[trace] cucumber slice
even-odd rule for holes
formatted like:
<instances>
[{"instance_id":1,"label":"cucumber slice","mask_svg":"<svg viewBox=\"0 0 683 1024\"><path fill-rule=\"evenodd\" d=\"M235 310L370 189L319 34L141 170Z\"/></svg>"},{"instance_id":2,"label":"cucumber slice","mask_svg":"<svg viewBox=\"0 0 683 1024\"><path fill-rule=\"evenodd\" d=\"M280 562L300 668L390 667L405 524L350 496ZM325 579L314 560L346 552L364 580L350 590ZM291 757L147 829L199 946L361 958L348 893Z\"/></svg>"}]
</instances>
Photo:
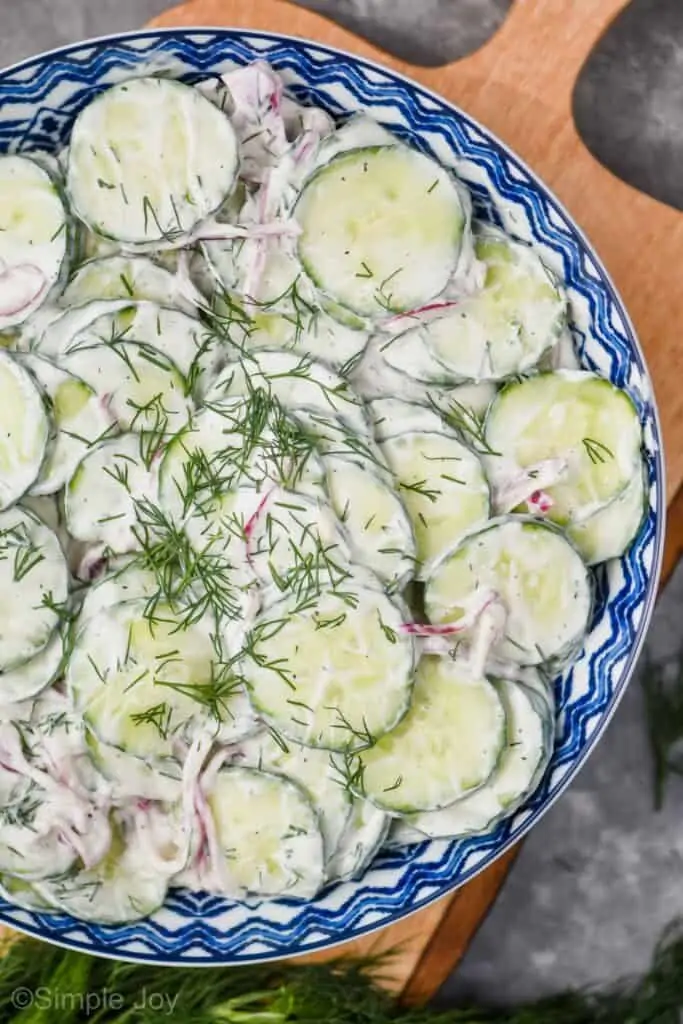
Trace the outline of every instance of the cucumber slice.
<instances>
[{"instance_id":1,"label":"cucumber slice","mask_svg":"<svg viewBox=\"0 0 683 1024\"><path fill-rule=\"evenodd\" d=\"M163 307L174 307L192 316L203 303L202 296L191 284L149 258L141 256L114 255L91 259L81 265L72 276L59 300L61 306L68 308L103 299L122 300L146 300Z\"/></svg>"},{"instance_id":2,"label":"cucumber slice","mask_svg":"<svg viewBox=\"0 0 683 1024\"><path fill-rule=\"evenodd\" d=\"M0 514L0 668L4 671L17 668L34 657L45 648L59 623L59 608L65 604L68 596L69 573L64 554L55 534L28 510L17 507Z\"/></svg>"},{"instance_id":3,"label":"cucumber slice","mask_svg":"<svg viewBox=\"0 0 683 1024\"><path fill-rule=\"evenodd\" d=\"M27 324L22 334L21 350L31 351L61 365L61 360L65 352L76 343L80 334L101 317L121 311L129 309L131 304L130 299L124 300L97 300L66 310L61 310L57 307L42 311Z\"/></svg>"},{"instance_id":4,"label":"cucumber slice","mask_svg":"<svg viewBox=\"0 0 683 1024\"><path fill-rule=\"evenodd\" d=\"M436 838L468 835L492 829L499 821L511 815L536 788L546 768L553 750L554 720L551 705L522 684L502 680L497 683L506 711L507 733L505 746L495 770L487 783L471 795L439 810L424 812L409 817L406 821L424 837Z\"/></svg>"},{"instance_id":5,"label":"cucumber slice","mask_svg":"<svg viewBox=\"0 0 683 1024\"><path fill-rule=\"evenodd\" d=\"M427 573L431 564L467 532L483 524L489 517L490 504L489 487L482 465L478 457L443 427L442 432L406 433L382 441L381 448L398 482L399 492L406 506L415 533L418 563L422 574Z\"/></svg>"},{"instance_id":6,"label":"cucumber slice","mask_svg":"<svg viewBox=\"0 0 683 1024\"><path fill-rule=\"evenodd\" d=\"M177 755L178 743L190 743L198 729L212 727L217 731L220 723L228 721L233 698L241 703L242 692L237 680L229 676L229 666L220 661L220 638L215 635L215 625L208 615L190 625L178 614L160 604L154 610L153 620L145 616L145 602L130 602L106 610L83 622L75 638L73 651L66 670L66 681L76 706L95 735L105 742L137 757L166 760Z\"/></svg>"},{"instance_id":7,"label":"cucumber slice","mask_svg":"<svg viewBox=\"0 0 683 1024\"><path fill-rule=\"evenodd\" d=\"M423 404L390 397L372 399L367 405L372 420L377 441L381 443L388 439L402 434L423 433L444 433L444 420L436 411Z\"/></svg>"},{"instance_id":8,"label":"cucumber slice","mask_svg":"<svg viewBox=\"0 0 683 1024\"><path fill-rule=\"evenodd\" d=\"M356 586L351 578L314 599L309 590L304 599L296 592L261 612L252 629L241 669L256 713L264 716L274 729L297 743L340 751L356 748L393 728L406 712L410 699L415 651L412 638L401 632L402 613L380 589Z\"/></svg>"},{"instance_id":9,"label":"cucumber slice","mask_svg":"<svg viewBox=\"0 0 683 1024\"><path fill-rule=\"evenodd\" d=\"M546 351L556 343L566 323L566 297L537 255L529 246L514 242L499 231L487 230L475 239L475 254L486 268L484 287L476 295L462 297L453 309L411 328L383 345L382 351L389 364L401 372L411 374L428 383L443 383L450 380L497 381L514 374L524 373L536 365Z\"/></svg>"},{"instance_id":10,"label":"cucumber slice","mask_svg":"<svg viewBox=\"0 0 683 1024\"><path fill-rule=\"evenodd\" d=\"M641 470L641 429L637 411L629 396L608 381L586 371L559 371L542 374L505 386L491 406L486 421L486 439L491 449L502 454L502 458L488 459L495 489L498 485L498 477L518 468L525 469L548 459L558 458L566 461L566 471L558 483L543 488L554 501L547 517L561 525L582 520L619 495Z\"/></svg>"},{"instance_id":11,"label":"cucumber slice","mask_svg":"<svg viewBox=\"0 0 683 1024\"><path fill-rule=\"evenodd\" d=\"M321 166L328 163L335 157L343 153L371 147L378 147L395 145L397 140L393 134L369 116L362 113L356 113L351 115L344 123L329 134L321 142L316 157L316 164Z\"/></svg>"},{"instance_id":12,"label":"cucumber slice","mask_svg":"<svg viewBox=\"0 0 683 1024\"><path fill-rule=\"evenodd\" d=\"M178 430L186 420L190 406L187 382L173 362L151 346L135 342L117 341L82 343L66 352L61 361L62 368L85 381L98 396L121 429L137 431L149 431L161 438Z\"/></svg>"},{"instance_id":13,"label":"cucumber slice","mask_svg":"<svg viewBox=\"0 0 683 1024\"><path fill-rule=\"evenodd\" d=\"M328 881L345 880L358 877L365 869L377 853L386 838L391 820L388 814L367 800L353 799L352 811L335 852L326 864L326 877Z\"/></svg>"},{"instance_id":14,"label":"cucumber slice","mask_svg":"<svg viewBox=\"0 0 683 1024\"><path fill-rule=\"evenodd\" d=\"M99 234L128 243L155 243L161 248L168 246L218 209L233 186L237 170L237 145L234 131L227 117L197 90L167 78L148 77L128 80L106 90L79 113L71 134L66 186L75 213Z\"/></svg>"},{"instance_id":15,"label":"cucumber slice","mask_svg":"<svg viewBox=\"0 0 683 1024\"><path fill-rule=\"evenodd\" d=\"M153 468L156 439L151 440L144 434L125 434L99 443L83 458L69 482L64 495L64 509L67 528L72 537L85 542L103 544L108 552L119 553L136 550L141 546L137 512L139 503L156 496L156 474Z\"/></svg>"},{"instance_id":16,"label":"cucumber slice","mask_svg":"<svg viewBox=\"0 0 683 1024\"><path fill-rule=\"evenodd\" d=\"M66 484L90 446L110 431L113 425L112 419L107 410L91 388L85 382L61 369L53 363L39 356L27 354L20 359L42 386L49 399L56 435L49 447L37 481L31 488L31 494L37 496L52 494L59 490Z\"/></svg>"},{"instance_id":17,"label":"cucumber slice","mask_svg":"<svg viewBox=\"0 0 683 1024\"><path fill-rule=\"evenodd\" d=\"M35 482L40 472L47 450L50 437L50 426L43 398L32 376L17 360L4 351L0 349L0 509L5 509L19 499Z\"/></svg>"},{"instance_id":18,"label":"cucumber slice","mask_svg":"<svg viewBox=\"0 0 683 1024\"><path fill-rule=\"evenodd\" d=\"M0 839L0 870L25 881L32 882L65 872L72 868L76 860L75 850L53 829L43 831L38 829L36 818L48 796L46 792L34 782L6 769L0 771L0 785L2 833Z\"/></svg>"},{"instance_id":19,"label":"cucumber slice","mask_svg":"<svg viewBox=\"0 0 683 1024\"><path fill-rule=\"evenodd\" d=\"M106 575L86 589L79 614L81 622L117 605L129 601L148 600L158 594L159 585L155 575L150 569L145 568L134 558L111 559Z\"/></svg>"},{"instance_id":20,"label":"cucumber slice","mask_svg":"<svg viewBox=\"0 0 683 1024\"><path fill-rule=\"evenodd\" d=\"M0 898L25 909L43 911L51 909L51 904L41 896L37 892L32 884L22 879L16 878L4 873L0 878Z\"/></svg>"},{"instance_id":21,"label":"cucumber slice","mask_svg":"<svg viewBox=\"0 0 683 1024\"><path fill-rule=\"evenodd\" d=\"M443 291L457 267L467 227L467 214L460 194L448 172L429 157L401 145L360 148L334 158L306 182L293 212L302 232L298 238L298 251L303 267L316 285L338 302L360 314L375 316L408 310L426 303Z\"/></svg>"},{"instance_id":22,"label":"cucumber slice","mask_svg":"<svg viewBox=\"0 0 683 1024\"><path fill-rule=\"evenodd\" d=\"M556 528L537 520L520 517L507 517L491 521L482 531L468 535L434 567L426 585L425 604L430 621L434 623L456 623L463 613L463 604L479 588L491 588L505 605L507 616L504 635L495 640L491 654L516 664L534 665L576 654L588 628L592 607L592 584L590 574L577 551Z\"/></svg>"},{"instance_id":23,"label":"cucumber slice","mask_svg":"<svg viewBox=\"0 0 683 1024\"><path fill-rule=\"evenodd\" d=\"M243 767L229 767L218 772L207 799L215 824L218 843L223 856L223 872L227 894L237 898L249 896L271 897L284 896L305 899L312 899L323 883L323 840L314 809L301 788L283 777Z\"/></svg>"},{"instance_id":24,"label":"cucumber slice","mask_svg":"<svg viewBox=\"0 0 683 1024\"><path fill-rule=\"evenodd\" d=\"M323 835L325 858L329 859L337 848L344 832L351 812L351 797L347 788L341 784L340 775L328 752L290 742L282 746L271 734L266 732L252 737L241 744L237 755L240 765L283 775L291 779L303 789L318 815L319 826Z\"/></svg>"},{"instance_id":25,"label":"cucumber slice","mask_svg":"<svg viewBox=\"0 0 683 1024\"><path fill-rule=\"evenodd\" d=\"M67 215L57 188L49 174L36 162L23 156L3 155L0 159L0 330L23 323L41 306L60 277L67 250Z\"/></svg>"},{"instance_id":26,"label":"cucumber slice","mask_svg":"<svg viewBox=\"0 0 683 1024\"><path fill-rule=\"evenodd\" d=\"M160 858L150 858L148 838L142 826L127 819L123 811L112 822L112 840L110 848L104 859L94 867L36 883L36 891L54 907L78 919L112 925L134 921L149 916L162 905L165 899L171 874L161 871Z\"/></svg>"},{"instance_id":27,"label":"cucumber slice","mask_svg":"<svg viewBox=\"0 0 683 1024\"><path fill-rule=\"evenodd\" d=\"M342 322L318 308L312 306L302 312L300 309L283 313L275 313L264 310L255 313L244 342L246 349L283 349L319 360L339 372L346 373L362 355L370 337L363 323L354 325Z\"/></svg>"},{"instance_id":28,"label":"cucumber slice","mask_svg":"<svg viewBox=\"0 0 683 1024\"><path fill-rule=\"evenodd\" d=\"M346 380L321 363L286 351L264 350L246 355L240 362L229 365L206 397L207 404L220 400L222 396L245 396L256 390L263 390L280 404L285 411L295 413L303 409L316 412L327 418L335 416L361 437L372 438L371 430L363 402L353 391Z\"/></svg>"},{"instance_id":29,"label":"cucumber slice","mask_svg":"<svg viewBox=\"0 0 683 1024\"><path fill-rule=\"evenodd\" d=\"M55 681L62 667L64 652L63 638L56 631L45 647L29 660L12 669L0 671L0 701L7 703L23 701L35 696Z\"/></svg>"},{"instance_id":30,"label":"cucumber slice","mask_svg":"<svg viewBox=\"0 0 683 1024\"><path fill-rule=\"evenodd\" d=\"M327 472L327 485L333 507L343 523L348 536L351 551L356 560L367 566L390 588L399 589L413 573L416 555L416 546L410 520L400 499L382 477L374 471L372 465L363 467L345 458L328 456L325 460Z\"/></svg>"},{"instance_id":31,"label":"cucumber slice","mask_svg":"<svg viewBox=\"0 0 683 1024\"><path fill-rule=\"evenodd\" d=\"M594 565L623 555L637 534L643 521L647 509L646 480L646 471L644 465L640 474L636 472L632 479L618 496L586 519L569 524L566 528L567 536L577 548L588 565Z\"/></svg>"},{"instance_id":32,"label":"cucumber slice","mask_svg":"<svg viewBox=\"0 0 683 1024\"><path fill-rule=\"evenodd\" d=\"M410 708L403 720L390 732L379 738L374 745L358 754L358 769L354 782L355 793L389 812L406 814L445 807L482 786L493 773L504 746L506 724L505 709L495 686L484 677L472 677L466 668L449 658L424 656L418 665Z\"/></svg>"},{"instance_id":33,"label":"cucumber slice","mask_svg":"<svg viewBox=\"0 0 683 1024\"><path fill-rule=\"evenodd\" d=\"M301 596L310 587L335 586L347 579L350 554L346 536L333 510L326 502L279 488L272 488L262 500L264 504L260 513L252 518L246 542L249 562L253 571L265 587L272 587L275 593L293 590Z\"/></svg>"}]
</instances>

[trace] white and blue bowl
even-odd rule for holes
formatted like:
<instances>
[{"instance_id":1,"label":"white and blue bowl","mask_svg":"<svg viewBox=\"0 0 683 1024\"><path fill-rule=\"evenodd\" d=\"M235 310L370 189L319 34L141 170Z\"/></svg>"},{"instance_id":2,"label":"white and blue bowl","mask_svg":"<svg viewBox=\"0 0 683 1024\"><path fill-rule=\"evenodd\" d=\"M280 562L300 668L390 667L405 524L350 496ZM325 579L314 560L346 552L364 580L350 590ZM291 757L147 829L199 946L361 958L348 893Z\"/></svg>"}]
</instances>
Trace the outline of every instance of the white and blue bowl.
<instances>
[{"instance_id":1,"label":"white and blue bowl","mask_svg":"<svg viewBox=\"0 0 683 1024\"><path fill-rule=\"evenodd\" d=\"M238 964L308 952L363 935L411 913L471 879L519 840L539 819L575 775L597 743L632 675L653 609L662 550L665 514L664 467L657 415L644 358L632 326L611 281L592 248L560 204L522 162L484 128L438 96L377 65L325 47L267 33L226 30L173 31L132 33L59 49L0 73L0 148L8 151L55 150L67 140L76 114L103 89L127 77L163 71L190 81L262 57L283 73L293 93L340 116L362 109L413 145L455 169L474 195L476 214L533 243L566 283L571 303L573 334L582 362L629 392L639 409L644 428L649 491L648 514L637 539L624 558L599 570L594 622L579 661L555 683L559 711L556 748L546 777L530 801L492 833L459 841L433 841L381 854L361 880L331 886L309 904L284 899L249 907L215 896L176 889L161 910L147 920L124 926L102 926L80 922L62 914L31 912L0 900L0 921L52 942L98 954L168 964Z\"/></svg>"}]
</instances>

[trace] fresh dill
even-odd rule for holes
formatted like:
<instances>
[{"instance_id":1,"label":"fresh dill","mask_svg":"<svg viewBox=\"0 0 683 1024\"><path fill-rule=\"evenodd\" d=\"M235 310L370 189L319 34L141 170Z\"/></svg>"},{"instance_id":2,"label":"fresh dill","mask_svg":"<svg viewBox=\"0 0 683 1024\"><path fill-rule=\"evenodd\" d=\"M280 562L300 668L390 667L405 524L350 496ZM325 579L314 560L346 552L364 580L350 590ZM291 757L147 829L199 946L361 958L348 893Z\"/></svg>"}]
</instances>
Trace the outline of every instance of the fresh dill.
<instances>
[{"instance_id":1,"label":"fresh dill","mask_svg":"<svg viewBox=\"0 0 683 1024\"><path fill-rule=\"evenodd\" d=\"M582 444L592 464L603 464L609 459L614 459L614 452L606 445L600 441L588 437L582 438Z\"/></svg>"},{"instance_id":2,"label":"fresh dill","mask_svg":"<svg viewBox=\"0 0 683 1024\"><path fill-rule=\"evenodd\" d=\"M398 485L399 489L422 496L434 504L442 492L437 489L429 488L426 480L410 482L399 481Z\"/></svg>"},{"instance_id":3,"label":"fresh dill","mask_svg":"<svg viewBox=\"0 0 683 1024\"><path fill-rule=\"evenodd\" d=\"M500 452L493 449L486 439L485 427L483 422L472 409L451 396L449 400L448 408L443 410L430 395L429 401L434 411L459 433L464 441L479 455L501 456Z\"/></svg>"},{"instance_id":4,"label":"fresh dill","mask_svg":"<svg viewBox=\"0 0 683 1024\"><path fill-rule=\"evenodd\" d=\"M162 702L149 708L142 712L131 714L130 719L136 725L149 725L156 729L162 740L167 740L171 730L171 723L173 711L172 707L166 702Z\"/></svg>"}]
</instances>

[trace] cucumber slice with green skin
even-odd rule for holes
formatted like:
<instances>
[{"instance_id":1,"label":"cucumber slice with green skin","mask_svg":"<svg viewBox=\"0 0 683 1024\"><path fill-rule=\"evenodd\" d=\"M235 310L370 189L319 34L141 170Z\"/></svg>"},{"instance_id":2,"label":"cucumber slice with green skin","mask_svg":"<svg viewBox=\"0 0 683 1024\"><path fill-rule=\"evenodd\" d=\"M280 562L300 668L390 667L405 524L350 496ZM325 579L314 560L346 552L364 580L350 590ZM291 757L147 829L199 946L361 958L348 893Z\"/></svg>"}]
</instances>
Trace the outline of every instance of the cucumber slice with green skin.
<instances>
[{"instance_id":1,"label":"cucumber slice with green skin","mask_svg":"<svg viewBox=\"0 0 683 1024\"><path fill-rule=\"evenodd\" d=\"M373 422L376 439L379 443L402 434L426 432L441 434L444 430L444 420L435 410L423 404L390 397L372 399L367 405Z\"/></svg>"},{"instance_id":2,"label":"cucumber slice with green skin","mask_svg":"<svg viewBox=\"0 0 683 1024\"><path fill-rule=\"evenodd\" d=\"M68 597L69 573L64 554L55 534L28 510L17 507L0 514L0 668L4 671L17 668L34 657L46 647L59 623L58 606L63 606Z\"/></svg>"},{"instance_id":3,"label":"cucumber slice with green skin","mask_svg":"<svg viewBox=\"0 0 683 1024\"><path fill-rule=\"evenodd\" d=\"M61 359L62 368L85 381L105 404L109 413L122 430L151 432L161 439L176 432L185 421L191 407L186 380L173 362L155 348L141 343L120 341L121 342L82 344L69 350Z\"/></svg>"},{"instance_id":4,"label":"cucumber slice with green skin","mask_svg":"<svg viewBox=\"0 0 683 1024\"><path fill-rule=\"evenodd\" d=\"M402 615L398 607L379 589L355 585L352 577L318 596L290 594L282 601L263 610L257 618L250 635L241 669L254 707L278 733L305 745L340 751L351 750L394 728L407 710L410 700L415 652L412 638L401 631Z\"/></svg>"},{"instance_id":5,"label":"cucumber slice with green skin","mask_svg":"<svg viewBox=\"0 0 683 1024\"><path fill-rule=\"evenodd\" d=\"M227 117L196 90L171 79L148 77L128 80L105 91L78 115L71 134L66 185L74 212L97 233L127 243L156 243L161 249L188 232L217 210L232 188L237 171L237 145L234 131Z\"/></svg>"},{"instance_id":6,"label":"cucumber slice with green skin","mask_svg":"<svg viewBox=\"0 0 683 1024\"><path fill-rule=\"evenodd\" d=\"M559 371L541 374L505 386L491 406L485 424L486 440L491 448L502 456L488 459L494 489L500 490L499 479L511 471L528 468L549 459L564 460L566 468L558 483L543 487L554 502L546 516L561 525L583 520L620 494L641 469L642 432L637 411L629 396L608 381L586 371Z\"/></svg>"},{"instance_id":7,"label":"cucumber slice with green skin","mask_svg":"<svg viewBox=\"0 0 683 1024\"><path fill-rule=\"evenodd\" d=\"M290 742L286 743L286 750L270 733L261 733L241 743L236 760L241 765L283 775L291 779L304 789L317 814L320 828L323 835L325 857L328 861L338 847L351 813L351 795L341 782L340 775L328 752Z\"/></svg>"},{"instance_id":8,"label":"cucumber slice with green skin","mask_svg":"<svg viewBox=\"0 0 683 1024\"><path fill-rule=\"evenodd\" d=\"M220 770L206 798L215 823L218 843L223 859L222 864L226 893L237 898L251 896L273 897L284 896L305 899L311 899L323 884L323 839L314 809L301 788L289 779L249 768L231 767Z\"/></svg>"},{"instance_id":9,"label":"cucumber slice with green skin","mask_svg":"<svg viewBox=\"0 0 683 1024\"><path fill-rule=\"evenodd\" d=\"M72 476L77 466L91 445L112 430L113 422L107 410L91 388L80 379L62 370L52 362L32 354L25 354L21 360L42 386L49 399L56 435L49 447L37 481L31 488L31 494L37 496L52 494L61 489Z\"/></svg>"},{"instance_id":10,"label":"cucumber slice with green skin","mask_svg":"<svg viewBox=\"0 0 683 1024\"><path fill-rule=\"evenodd\" d=\"M25 909L43 911L51 909L52 905L39 894L31 884L23 879L15 878L8 874L3 874L0 878L0 898Z\"/></svg>"},{"instance_id":11,"label":"cucumber slice with green skin","mask_svg":"<svg viewBox=\"0 0 683 1024\"><path fill-rule=\"evenodd\" d=\"M539 520L514 516L493 520L481 531L467 536L433 568L426 584L425 605L431 623L456 623L463 613L463 603L479 588L488 588L496 593L506 609L505 633L494 642L491 652L494 656L519 665L534 665L576 654L588 629L592 607L592 584L590 575L578 552L557 529Z\"/></svg>"},{"instance_id":12,"label":"cucumber slice with green skin","mask_svg":"<svg viewBox=\"0 0 683 1024\"><path fill-rule=\"evenodd\" d=\"M35 696L55 681L63 665L64 648L62 635L56 631L45 647L29 660L14 668L0 672L0 701L7 703L23 701Z\"/></svg>"},{"instance_id":13,"label":"cucumber slice with green skin","mask_svg":"<svg viewBox=\"0 0 683 1024\"><path fill-rule=\"evenodd\" d=\"M124 602L146 600L152 598L158 593L159 583L154 573L140 565L135 558L111 559L107 574L86 589L79 613L82 622L104 611Z\"/></svg>"},{"instance_id":14,"label":"cucumber slice with green skin","mask_svg":"<svg viewBox=\"0 0 683 1024\"><path fill-rule=\"evenodd\" d=\"M546 768L553 750L554 730L554 718L550 705L540 700L537 694L518 683L502 680L497 683L506 711L507 732L506 743L498 763L490 779L476 792L442 809L409 816L408 823L424 837L437 838L469 835L492 829L502 819L510 816L536 788Z\"/></svg>"},{"instance_id":15,"label":"cucumber slice with green skin","mask_svg":"<svg viewBox=\"0 0 683 1024\"><path fill-rule=\"evenodd\" d=\"M35 482L39 474L47 452L50 439L50 425L44 399L32 375L12 356L0 349L0 509L6 509L20 498Z\"/></svg>"},{"instance_id":16,"label":"cucumber slice with green skin","mask_svg":"<svg viewBox=\"0 0 683 1024\"><path fill-rule=\"evenodd\" d=\"M351 813L336 850L326 864L326 877L328 881L344 880L356 878L364 871L385 841L392 820L388 814L367 800L360 800L354 797Z\"/></svg>"},{"instance_id":17,"label":"cucumber slice with green skin","mask_svg":"<svg viewBox=\"0 0 683 1024\"><path fill-rule=\"evenodd\" d=\"M23 351L31 351L61 365L61 360L65 352L78 341L80 334L85 331L101 317L131 308L130 298L125 300L97 300L66 310L60 310L58 306L42 311L28 323L22 333L22 343L18 347Z\"/></svg>"},{"instance_id":18,"label":"cucumber slice with green skin","mask_svg":"<svg viewBox=\"0 0 683 1024\"><path fill-rule=\"evenodd\" d=\"M247 544L247 556L252 570L266 588L271 588L275 594L323 586L334 587L348 577L351 554L346 535L332 507L325 501L280 488L272 488L263 498L261 511L252 518L248 531Z\"/></svg>"},{"instance_id":19,"label":"cucumber slice with green skin","mask_svg":"<svg viewBox=\"0 0 683 1024\"><path fill-rule=\"evenodd\" d=\"M149 442L144 434L124 434L99 443L83 458L69 482L64 495L64 509L67 528L72 537L88 543L102 543L110 553L123 553L139 549L138 503L156 498L157 481L153 463L153 453L148 456ZM151 445L153 450L156 443L153 439Z\"/></svg>"},{"instance_id":20,"label":"cucumber slice with green skin","mask_svg":"<svg viewBox=\"0 0 683 1024\"><path fill-rule=\"evenodd\" d=\"M344 526L354 558L371 569L389 588L398 589L410 578L414 569L416 554L415 540L410 520L400 499L380 475L374 472L371 466L362 467L348 459L328 456L325 460L327 471L327 484L332 505Z\"/></svg>"},{"instance_id":21,"label":"cucumber slice with green skin","mask_svg":"<svg viewBox=\"0 0 683 1024\"><path fill-rule=\"evenodd\" d=\"M36 162L24 156L0 156L0 330L23 323L41 306L60 277L67 250L67 215L57 187L48 173Z\"/></svg>"},{"instance_id":22,"label":"cucumber slice with green skin","mask_svg":"<svg viewBox=\"0 0 683 1024\"><path fill-rule=\"evenodd\" d=\"M218 400L223 396L247 395L257 389L263 389L281 404L285 411L294 413L302 409L316 412L325 417L337 417L359 436L371 439L372 433L363 402L353 391L346 380L320 362L283 350L264 350L243 356L241 362L229 364L207 396L207 404Z\"/></svg>"},{"instance_id":23,"label":"cucumber slice with green skin","mask_svg":"<svg viewBox=\"0 0 683 1024\"><path fill-rule=\"evenodd\" d=\"M69 871L76 859L76 854L72 847L53 830L42 833L36 828L36 817L47 796L46 792L33 781L4 768L0 772L0 789L2 832L0 839L0 870L25 881L32 881Z\"/></svg>"},{"instance_id":24,"label":"cucumber slice with green skin","mask_svg":"<svg viewBox=\"0 0 683 1024\"><path fill-rule=\"evenodd\" d=\"M198 622L188 625L177 614L161 604L155 609L153 622L145 614L146 602L131 602L108 609L85 621L76 635L73 651L66 670L66 680L75 705L94 734L105 742L135 756L164 761L175 756L178 742L190 743L199 729L211 727L218 731L219 722L228 721L232 692L217 683L218 663L216 627L208 615ZM242 702L242 691L235 686L234 694L236 701Z\"/></svg>"},{"instance_id":25,"label":"cucumber slice with green skin","mask_svg":"<svg viewBox=\"0 0 683 1024\"><path fill-rule=\"evenodd\" d=\"M643 465L642 473L636 473L623 491L605 506L584 520L569 524L566 528L567 536L577 548L588 565L594 565L623 555L639 531L647 510L645 470Z\"/></svg>"},{"instance_id":26,"label":"cucumber slice with green skin","mask_svg":"<svg viewBox=\"0 0 683 1024\"><path fill-rule=\"evenodd\" d=\"M318 308L312 307L310 312L273 313L266 310L254 313L252 322L245 339L246 350L262 349L283 349L319 360L337 371L346 373L362 355L369 340L369 336L362 321L359 327L342 322Z\"/></svg>"},{"instance_id":27,"label":"cucumber slice with green skin","mask_svg":"<svg viewBox=\"0 0 683 1024\"><path fill-rule=\"evenodd\" d=\"M167 893L171 872L166 874L161 870L158 857L151 861L147 838L140 826L124 821L122 813L112 823L113 832L111 845L105 857L94 867L36 883L36 891L57 909L78 919L113 925L137 920L149 916L163 904Z\"/></svg>"},{"instance_id":28,"label":"cucumber slice with green skin","mask_svg":"<svg viewBox=\"0 0 683 1024\"><path fill-rule=\"evenodd\" d=\"M381 448L398 482L399 493L406 506L415 534L417 555L421 576L428 572L430 565L467 532L483 524L489 518L490 504L489 486L481 463L477 456L443 427L442 432L406 433L384 440Z\"/></svg>"},{"instance_id":29,"label":"cucumber slice with green skin","mask_svg":"<svg viewBox=\"0 0 683 1024\"><path fill-rule=\"evenodd\" d=\"M379 316L409 310L425 304L443 291L457 267L467 224L467 214L459 192L447 171L433 160L402 145L361 148L338 156L307 179L293 212L302 231L298 238L298 253L304 269L317 286L341 304L362 315Z\"/></svg>"},{"instance_id":30,"label":"cucumber slice with green skin","mask_svg":"<svg viewBox=\"0 0 683 1024\"><path fill-rule=\"evenodd\" d=\"M405 814L445 807L485 784L495 769L505 743L506 718L504 706L494 685L484 677L472 677L466 668L449 658L424 656L418 664L410 710L395 729L378 739L374 745L358 754L358 768L354 783L356 793L389 812Z\"/></svg>"},{"instance_id":31,"label":"cucumber slice with green skin","mask_svg":"<svg viewBox=\"0 0 683 1024\"><path fill-rule=\"evenodd\" d=\"M484 287L474 295L461 298L453 309L411 328L382 346L385 358L395 368L430 383L465 380L480 381L496 381L530 370L557 341L566 323L566 298L537 255L529 246L514 242L501 232L487 229L475 239L475 255L486 267Z\"/></svg>"},{"instance_id":32,"label":"cucumber slice with green skin","mask_svg":"<svg viewBox=\"0 0 683 1024\"><path fill-rule=\"evenodd\" d=\"M60 305L67 308L81 305L100 299L150 301L162 307L172 307L190 315L196 313L198 307L204 304L201 294L191 284L145 256L115 255L91 259L81 265L72 276L59 300Z\"/></svg>"}]
</instances>

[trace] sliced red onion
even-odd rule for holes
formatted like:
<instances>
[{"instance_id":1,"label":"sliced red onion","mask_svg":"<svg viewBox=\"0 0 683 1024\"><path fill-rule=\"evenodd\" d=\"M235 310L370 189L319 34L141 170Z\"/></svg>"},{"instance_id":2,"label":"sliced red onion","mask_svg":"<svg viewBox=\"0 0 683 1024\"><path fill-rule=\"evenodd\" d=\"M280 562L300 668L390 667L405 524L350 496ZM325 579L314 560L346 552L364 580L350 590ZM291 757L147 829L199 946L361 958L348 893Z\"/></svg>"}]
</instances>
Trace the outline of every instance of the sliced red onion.
<instances>
[{"instance_id":1,"label":"sliced red onion","mask_svg":"<svg viewBox=\"0 0 683 1024\"><path fill-rule=\"evenodd\" d=\"M568 460L564 458L550 458L524 468L517 469L500 476L498 480L494 480L494 505L498 513L506 513L529 501L534 494L543 495L544 489L559 483L564 477L568 469Z\"/></svg>"},{"instance_id":2,"label":"sliced red onion","mask_svg":"<svg viewBox=\"0 0 683 1024\"><path fill-rule=\"evenodd\" d=\"M35 265L26 263L4 268L0 273L0 317L10 317L19 314L30 308L41 295L47 286L47 280L42 270Z\"/></svg>"}]
</instances>

